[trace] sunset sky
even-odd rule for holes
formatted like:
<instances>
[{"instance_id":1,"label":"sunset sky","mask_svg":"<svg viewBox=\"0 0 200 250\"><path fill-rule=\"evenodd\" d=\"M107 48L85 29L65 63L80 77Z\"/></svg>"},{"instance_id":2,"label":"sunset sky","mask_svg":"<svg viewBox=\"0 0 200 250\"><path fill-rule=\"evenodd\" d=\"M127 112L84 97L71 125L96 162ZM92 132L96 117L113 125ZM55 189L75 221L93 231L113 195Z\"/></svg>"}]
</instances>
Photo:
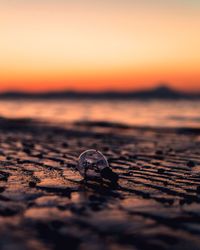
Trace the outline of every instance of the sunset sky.
<instances>
[{"instance_id":1,"label":"sunset sky","mask_svg":"<svg viewBox=\"0 0 200 250\"><path fill-rule=\"evenodd\" d=\"M152 87L161 82L168 82L172 87L186 91L200 91L200 0L64 0L0 0L0 91L14 90L33 91L60 90L65 89L86 91L111 90L134 90Z\"/></svg>"}]
</instances>

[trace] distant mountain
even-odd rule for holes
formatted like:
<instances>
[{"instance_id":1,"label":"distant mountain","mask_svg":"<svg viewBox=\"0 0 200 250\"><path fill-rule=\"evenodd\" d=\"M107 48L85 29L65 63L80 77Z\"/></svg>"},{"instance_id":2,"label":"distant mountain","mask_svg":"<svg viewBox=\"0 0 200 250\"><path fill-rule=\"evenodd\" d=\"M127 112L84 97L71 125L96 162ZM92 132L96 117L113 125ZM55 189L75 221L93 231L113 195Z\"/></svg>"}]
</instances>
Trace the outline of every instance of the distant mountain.
<instances>
[{"instance_id":1,"label":"distant mountain","mask_svg":"<svg viewBox=\"0 0 200 250\"><path fill-rule=\"evenodd\" d=\"M179 92L172 89L165 85L161 85L155 88L142 91L134 92L130 93L135 97L142 98L155 98L168 99L181 98L185 98L187 94Z\"/></svg>"},{"instance_id":2,"label":"distant mountain","mask_svg":"<svg viewBox=\"0 0 200 250\"><path fill-rule=\"evenodd\" d=\"M50 92L34 93L14 92L10 92L0 93L0 99L200 99L200 93L195 94L179 92L170 88L166 85L161 85L157 87L152 89L151 89L139 91L121 92L116 92L112 91L106 92L97 92L93 93L89 92L62 91L58 92Z\"/></svg>"}]
</instances>

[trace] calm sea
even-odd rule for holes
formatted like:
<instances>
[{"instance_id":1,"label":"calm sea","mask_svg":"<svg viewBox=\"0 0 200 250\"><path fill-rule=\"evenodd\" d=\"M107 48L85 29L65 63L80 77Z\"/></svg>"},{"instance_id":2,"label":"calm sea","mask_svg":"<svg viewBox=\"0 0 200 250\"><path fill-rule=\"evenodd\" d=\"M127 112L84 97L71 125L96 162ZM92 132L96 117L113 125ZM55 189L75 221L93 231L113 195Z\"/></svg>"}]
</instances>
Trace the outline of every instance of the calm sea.
<instances>
[{"instance_id":1,"label":"calm sea","mask_svg":"<svg viewBox=\"0 0 200 250\"><path fill-rule=\"evenodd\" d=\"M34 118L55 123L65 123L77 121L100 121L117 122L127 124L140 126L163 127L200 127L200 101L154 101L105 101L81 100L77 101L73 100L55 100L47 101L37 100L31 101L32 100L11 101L0 101L0 116L12 118Z\"/></svg>"}]
</instances>

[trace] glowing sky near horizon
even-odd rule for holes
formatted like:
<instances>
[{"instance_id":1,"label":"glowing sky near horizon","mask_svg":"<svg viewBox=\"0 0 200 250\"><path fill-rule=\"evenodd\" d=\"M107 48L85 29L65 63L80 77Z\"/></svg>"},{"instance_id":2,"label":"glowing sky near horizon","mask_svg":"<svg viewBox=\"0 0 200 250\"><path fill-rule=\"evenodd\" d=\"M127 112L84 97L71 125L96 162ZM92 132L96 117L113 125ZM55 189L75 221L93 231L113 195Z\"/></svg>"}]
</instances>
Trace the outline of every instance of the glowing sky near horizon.
<instances>
[{"instance_id":1,"label":"glowing sky near horizon","mask_svg":"<svg viewBox=\"0 0 200 250\"><path fill-rule=\"evenodd\" d=\"M0 91L11 90L39 91L68 89L93 91L100 90L120 90L139 89L151 87L160 82L169 82L172 87L187 91L200 91L200 0L195 0L111 0L8 0L0 0Z\"/></svg>"}]
</instances>

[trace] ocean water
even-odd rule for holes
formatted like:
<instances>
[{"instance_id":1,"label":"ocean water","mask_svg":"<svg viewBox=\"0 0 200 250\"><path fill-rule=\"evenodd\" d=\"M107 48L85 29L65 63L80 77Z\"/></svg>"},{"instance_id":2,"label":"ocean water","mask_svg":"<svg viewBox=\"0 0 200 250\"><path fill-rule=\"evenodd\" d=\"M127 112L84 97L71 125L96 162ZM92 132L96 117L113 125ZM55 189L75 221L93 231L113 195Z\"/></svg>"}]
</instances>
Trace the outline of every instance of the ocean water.
<instances>
[{"instance_id":1,"label":"ocean water","mask_svg":"<svg viewBox=\"0 0 200 250\"><path fill-rule=\"evenodd\" d=\"M131 101L113 100L115 101L95 100L29 100L0 100L0 116L10 118L32 118L49 122L65 124L78 121L101 121L114 122L138 126L161 127L185 127L200 128L200 101L191 101L185 100L161 101L157 100L145 101L141 101L135 100Z\"/></svg>"}]
</instances>

